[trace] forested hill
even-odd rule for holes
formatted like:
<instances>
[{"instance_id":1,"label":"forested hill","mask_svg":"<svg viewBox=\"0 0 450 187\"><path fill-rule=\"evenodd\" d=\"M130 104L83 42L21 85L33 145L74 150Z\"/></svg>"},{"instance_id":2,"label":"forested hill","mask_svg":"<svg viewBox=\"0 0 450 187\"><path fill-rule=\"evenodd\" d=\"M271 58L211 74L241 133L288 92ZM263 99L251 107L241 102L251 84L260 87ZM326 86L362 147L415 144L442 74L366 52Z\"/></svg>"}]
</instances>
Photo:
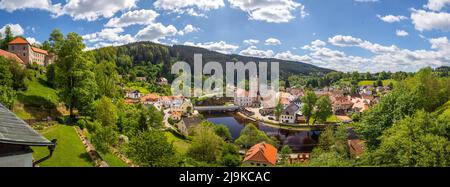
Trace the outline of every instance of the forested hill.
<instances>
[{"instance_id":1,"label":"forested hill","mask_svg":"<svg viewBox=\"0 0 450 187\"><path fill-rule=\"evenodd\" d=\"M315 75L319 75L331 72L332 70L327 69L300 62L288 61L276 59L267 59L237 55L229 55L216 52L201 48L181 45L167 46L150 42L138 42L116 47L108 47L97 49L92 51L97 62L104 60L112 61L116 62L118 68L121 74L129 73L131 71L137 66L141 69L146 69L145 66L156 66L160 68L159 72L153 72L170 78L170 68L173 63L177 61L184 61L192 65L194 53L199 53L203 54L203 63L214 61L224 64L227 62L236 61L241 61L245 63L252 61L257 62L280 62L280 72L281 76L286 77L292 74ZM138 77L143 74L139 69L136 73Z\"/></svg>"}]
</instances>

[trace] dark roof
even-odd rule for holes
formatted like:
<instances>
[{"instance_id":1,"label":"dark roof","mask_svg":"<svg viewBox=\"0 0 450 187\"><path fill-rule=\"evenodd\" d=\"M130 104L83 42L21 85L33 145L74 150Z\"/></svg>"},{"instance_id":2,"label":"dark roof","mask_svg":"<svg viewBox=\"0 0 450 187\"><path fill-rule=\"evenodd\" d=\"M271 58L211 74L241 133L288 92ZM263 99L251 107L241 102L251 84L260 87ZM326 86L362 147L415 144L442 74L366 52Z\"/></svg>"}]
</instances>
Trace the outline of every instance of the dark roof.
<instances>
[{"instance_id":1,"label":"dark roof","mask_svg":"<svg viewBox=\"0 0 450 187\"><path fill-rule=\"evenodd\" d=\"M197 125L201 123L202 121L202 119L195 117L190 117L188 118L184 118L182 119L187 129L188 128L189 128Z\"/></svg>"},{"instance_id":2,"label":"dark roof","mask_svg":"<svg viewBox=\"0 0 450 187\"><path fill-rule=\"evenodd\" d=\"M19 118L13 113L1 104L0 105L0 143L17 145L38 146L49 146L54 144L31 128L29 125Z\"/></svg>"},{"instance_id":3,"label":"dark roof","mask_svg":"<svg viewBox=\"0 0 450 187\"><path fill-rule=\"evenodd\" d=\"M285 115L294 115L299 111L300 107L295 103L291 103L283 110L282 114Z\"/></svg>"}]
</instances>

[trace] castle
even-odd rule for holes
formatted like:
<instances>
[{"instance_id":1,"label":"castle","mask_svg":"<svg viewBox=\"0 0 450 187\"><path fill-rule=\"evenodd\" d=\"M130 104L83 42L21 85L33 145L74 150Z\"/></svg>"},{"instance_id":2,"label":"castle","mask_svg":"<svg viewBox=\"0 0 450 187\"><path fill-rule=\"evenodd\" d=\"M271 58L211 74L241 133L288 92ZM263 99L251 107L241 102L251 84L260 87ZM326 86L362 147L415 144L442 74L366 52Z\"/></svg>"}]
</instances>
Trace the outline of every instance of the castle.
<instances>
[{"instance_id":1,"label":"castle","mask_svg":"<svg viewBox=\"0 0 450 187\"><path fill-rule=\"evenodd\" d=\"M55 59L55 55L48 52L48 51L35 47L32 46L26 39L19 37L15 38L15 39L8 43L8 51L0 50L0 56L5 56L3 57L14 59L20 63L25 65L29 65L35 63L42 66L45 66L53 63Z\"/></svg>"}]
</instances>

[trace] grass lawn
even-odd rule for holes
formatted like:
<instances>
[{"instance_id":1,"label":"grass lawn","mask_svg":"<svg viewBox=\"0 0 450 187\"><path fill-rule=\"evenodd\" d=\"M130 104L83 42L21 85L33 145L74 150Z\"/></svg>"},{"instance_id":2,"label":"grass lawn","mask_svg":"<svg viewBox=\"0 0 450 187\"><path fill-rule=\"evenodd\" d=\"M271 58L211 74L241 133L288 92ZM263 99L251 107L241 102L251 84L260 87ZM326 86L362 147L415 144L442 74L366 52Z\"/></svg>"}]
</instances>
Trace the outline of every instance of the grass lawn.
<instances>
[{"instance_id":1,"label":"grass lawn","mask_svg":"<svg viewBox=\"0 0 450 187\"><path fill-rule=\"evenodd\" d=\"M190 143L188 141L181 138L175 135L171 132L165 132L165 136L168 138L168 142L170 143L173 142L173 144L178 153L182 154L186 154L189 147L190 147Z\"/></svg>"},{"instance_id":2,"label":"grass lawn","mask_svg":"<svg viewBox=\"0 0 450 187\"><path fill-rule=\"evenodd\" d=\"M32 81L28 81L28 88L26 91L20 92L18 94L18 100L22 103L26 105L36 106L40 107L42 105L46 105L50 104L57 105L58 103L58 98L56 90L52 88L48 87L42 83L45 81L42 79L35 79Z\"/></svg>"},{"instance_id":3,"label":"grass lawn","mask_svg":"<svg viewBox=\"0 0 450 187\"><path fill-rule=\"evenodd\" d=\"M112 153L108 153L104 154L105 153L99 153L104 160L108 163L110 167L128 167L128 165L120 159L113 154Z\"/></svg>"},{"instance_id":4,"label":"grass lawn","mask_svg":"<svg viewBox=\"0 0 450 187\"><path fill-rule=\"evenodd\" d=\"M32 81L28 81L28 89L25 91L21 91L17 93L17 99L13 110L20 118L25 119L37 119L44 118L48 116L56 117L59 113L57 110L58 102L58 98L56 90L46 86L42 79L35 79Z\"/></svg>"},{"instance_id":5,"label":"grass lawn","mask_svg":"<svg viewBox=\"0 0 450 187\"><path fill-rule=\"evenodd\" d=\"M365 81L360 81L358 84L358 86L364 86L368 85L371 86L377 81L367 80L363 80ZM387 79L389 80L384 80L382 81L384 86L388 86L391 82L395 87L395 84L398 82L392 79Z\"/></svg>"},{"instance_id":6,"label":"grass lawn","mask_svg":"<svg viewBox=\"0 0 450 187\"><path fill-rule=\"evenodd\" d=\"M77 134L75 130L72 126L56 125L39 132L43 134L48 140L57 139L57 145L52 157L49 159L39 164L42 167L93 167L93 163L90 158ZM36 160L44 157L48 155L48 149L45 147L31 147L34 151L33 156Z\"/></svg>"}]
</instances>

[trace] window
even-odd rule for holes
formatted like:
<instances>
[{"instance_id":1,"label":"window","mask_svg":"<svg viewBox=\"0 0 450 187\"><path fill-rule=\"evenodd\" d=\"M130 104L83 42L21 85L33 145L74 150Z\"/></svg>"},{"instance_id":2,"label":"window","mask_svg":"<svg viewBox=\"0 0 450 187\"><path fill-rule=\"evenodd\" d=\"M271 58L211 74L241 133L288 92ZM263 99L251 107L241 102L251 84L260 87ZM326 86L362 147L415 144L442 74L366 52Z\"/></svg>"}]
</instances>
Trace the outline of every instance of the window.
<instances>
[{"instance_id":1,"label":"window","mask_svg":"<svg viewBox=\"0 0 450 187\"><path fill-rule=\"evenodd\" d=\"M14 52L15 48L14 45L13 47L12 45L11 48Z\"/></svg>"},{"instance_id":2,"label":"window","mask_svg":"<svg viewBox=\"0 0 450 187\"><path fill-rule=\"evenodd\" d=\"M26 47L24 45L23 50L26 50Z\"/></svg>"},{"instance_id":3,"label":"window","mask_svg":"<svg viewBox=\"0 0 450 187\"><path fill-rule=\"evenodd\" d=\"M26 53L23 53L23 56L26 56Z\"/></svg>"}]
</instances>

